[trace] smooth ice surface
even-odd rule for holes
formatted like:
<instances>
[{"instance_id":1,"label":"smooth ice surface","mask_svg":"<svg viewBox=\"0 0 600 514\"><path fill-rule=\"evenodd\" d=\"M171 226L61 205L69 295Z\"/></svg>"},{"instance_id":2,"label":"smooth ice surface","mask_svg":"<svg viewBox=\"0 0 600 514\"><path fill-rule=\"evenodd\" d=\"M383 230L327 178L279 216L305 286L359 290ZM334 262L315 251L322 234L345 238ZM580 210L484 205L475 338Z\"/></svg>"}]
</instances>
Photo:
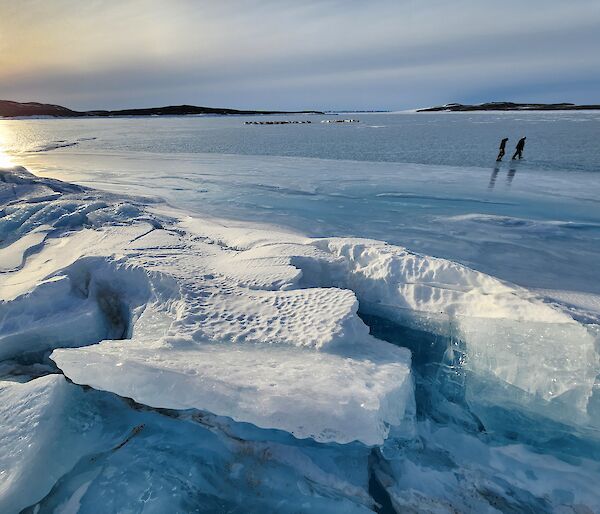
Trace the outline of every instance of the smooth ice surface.
<instances>
[{"instance_id":1,"label":"smooth ice surface","mask_svg":"<svg viewBox=\"0 0 600 514\"><path fill-rule=\"evenodd\" d=\"M313 237L356 236L386 241L421 253L445 258L527 287L573 290L600 293L597 279L600 269L596 256L600 249L600 184L594 171L567 171L563 168L544 170L531 168L530 160L495 164L492 157L488 167L460 167L401 163L363 162L295 157L223 155L177 153L140 153L125 149L112 153L82 149L40 154L28 154L21 157L29 168L39 174L107 189L117 193L128 192L156 199L165 199L173 205L205 217L218 217L279 225ZM591 129L588 138L597 138Z\"/></svg>"},{"instance_id":2,"label":"smooth ice surface","mask_svg":"<svg viewBox=\"0 0 600 514\"><path fill-rule=\"evenodd\" d=\"M196 116L97 119L1 120L3 145L11 152L28 152L46 154L50 151L67 152L83 150L110 152L125 150L160 153L268 155L376 162L402 162L459 167L491 167L494 163L500 138L510 137L507 150L508 157L520 137L527 135L525 155L529 168L547 170L598 171L599 141L592 136L597 133L600 116L599 111L577 112L520 112L425 113L354 113L350 116L360 123L344 123L322 124L321 120L335 118L336 114L318 115L245 116L216 117ZM293 124L282 126L247 126L244 121L283 120L311 120L312 124Z\"/></svg>"}]
</instances>

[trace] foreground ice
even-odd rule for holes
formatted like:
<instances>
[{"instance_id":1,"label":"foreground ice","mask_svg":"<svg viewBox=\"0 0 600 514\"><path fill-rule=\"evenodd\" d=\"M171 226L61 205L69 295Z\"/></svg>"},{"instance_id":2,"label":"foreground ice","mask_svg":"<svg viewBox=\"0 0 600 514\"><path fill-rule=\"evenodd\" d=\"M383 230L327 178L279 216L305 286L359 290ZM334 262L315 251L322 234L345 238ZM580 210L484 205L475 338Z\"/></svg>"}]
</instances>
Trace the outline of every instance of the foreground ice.
<instances>
[{"instance_id":1,"label":"foreground ice","mask_svg":"<svg viewBox=\"0 0 600 514\"><path fill-rule=\"evenodd\" d=\"M49 375L24 384L0 381L0 390L3 400L0 410L0 440L3 450L0 454L0 511L4 513L29 512L157 512L369 512L374 504L367 491L366 461L369 453L364 448L356 447L343 452L334 448L315 454L316 446L295 447L292 440L264 441L248 428L228 426L226 421L207 415L174 412L164 415L131 405L115 396L79 387L68 383L62 375Z\"/></svg>"},{"instance_id":2,"label":"foreground ice","mask_svg":"<svg viewBox=\"0 0 600 514\"><path fill-rule=\"evenodd\" d=\"M86 404L76 383L132 400L149 408L218 416L227 427L264 438L311 439L301 444L327 443L347 457L358 448L362 466L371 466L379 486L397 508L421 506L424 494L432 501L431 512L450 508L479 510L492 502L508 479L492 478L505 454L488 448L491 442L476 432L455 437L416 420L425 369L436 369L433 383L444 400L429 407L431 411L466 411L452 419L475 419L465 430L505 434L507 429L527 440L533 423L548 427L537 444L560 435L594 442L599 424L596 379L600 371L597 327L576 317L570 307L451 261L417 254L374 240L342 238L313 239L269 228L191 217L171 209L33 176L23 168L0 172L0 232L2 263L0 274L0 359L17 367L32 364L52 368L47 355L74 384L67 384L60 375L4 385L7 418L1 436L10 450L0 468L0 501L15 511L39 501L53 489L44 506L49 511L63 501L76 506L87 496L97 499L108 494L98 466L80 459L94 452L104 439L74 425L63 434L81 431L82 437L46 476L37 457L53 450L62 439L45 444L49 429L63 430L59 407L71 393L75 404ZM574 463L568 468L575 478L563 495L558 478L543 469L565 466L560 455L539 457L526 448L514 462L525 474L506 487L518 506L535 505L543 495L547 509L573 501L594 509L599 503L590 486L575 492L584 476ZM450 467L469 469L470 482L483 472L494 485L473 489L478 498L470 503L439 491L454 487L454 473L441 475L438 493L406 481L407 470L422 467L431 479L444 465L444 457L410 463L423 457L423 445L439 448L458 440L462 446L479 445L490 457L479 462L458 449ZM374 507L363 476L359 489L325 494L348 510ZM391 462L374 464L365 446L381 446ZM384 341L373 336L364 320L385 320ZM430 335L413 345L403 334L406 329ZM538 471L546 477L537 489L526 481ZM456 397L441 377L452 373ZM600 472L587 461L580 467L595 477ZM173 466L185 466L183 458L168 454ZM28 496L21 493L28 480L35 484ZM175 423L172 434L188 430ZM116 470L127 464L117 457ZM409 345L419 360L411 363L411 355Z\"/></svg>"},{"instance_id":3,"label":"foreground ice","mask_svg":"<svg viewBox=\"0 0 600 514\"><path fill-rule=\"evenodd\" d=\"M596 478L600 470L597 458L593 456L578 458L575 462L562 460L550 455L541 454L522 444L493 445L451 426L437 426L428 422L420 424L418 430L425 447L407 451L402 458L379 463L374 471L389 493L391 502L396 512L424 512L428 513L449 512L516 512L589 513L598 511L600 504Z\"/></svg>"},{"instance_id":4,"label":"foreground ice","mask_svg":"<svg viewBox=\"0 0 600 514\"><path fill-rule=\"evenodd\" d=\"M123 204L109 206L85 191L32 207L12 206L2 220L15 233L42 220L59 233L27 261L17 273L4 275L1 287L7 302L0 304L1 319L0 352L5 359L23 353L109 341L68 352L64 349L54 351L52 358L73 381L114 392L154 407L197 408L260 426L285 430L300 438L311 437L319 441L383 443L391 426L409 425L414 412L409 351L372 338L357 314L358 303L352 291L332 288L297 288L298 271L285 261L271 262L266 266L237 257L242 253L183 231L171 220L172 228L161 228L165 220L139 212L135 206ZM123 212L132 216L127 226L119 226ZM64 220L78 220L78 231Z\"/></svg>"}]
</instances>

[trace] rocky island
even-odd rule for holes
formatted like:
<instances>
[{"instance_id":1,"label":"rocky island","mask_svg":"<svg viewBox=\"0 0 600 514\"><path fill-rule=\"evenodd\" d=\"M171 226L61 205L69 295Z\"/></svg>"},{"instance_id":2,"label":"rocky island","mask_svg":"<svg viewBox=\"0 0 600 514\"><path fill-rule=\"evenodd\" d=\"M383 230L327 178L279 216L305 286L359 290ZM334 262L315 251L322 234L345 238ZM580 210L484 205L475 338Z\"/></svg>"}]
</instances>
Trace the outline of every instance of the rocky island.
<instances>
[{"instance_id":1,"label":"rocky island","mask_svg":"<svg viewBox=\"0 0 600 514\"><path fill-rule=\"evenodd\" d=\"M179 105L160 107L117 110L101 110L77 111L58 105L29 102L24 103L4 100L0 100L0 117L13 117L46 116L63 118L68 117L105 117L128 116L163 116L192 115L208 114L215 115L258 115L281 114L324 114L319 111L272 111L250 110L241 110L222 108L216 108L188 105Z\"/></svg>"},{"instance_id":2,"label":"rocky island","mask_svg":"<svg viewBox=\"0 0 600 514\"><path fill-rule=\"evenodd\" d=\"M529 111L533 110L538 111L575 110L600 110L600 105L578 105L570 103L556 103L552 104L536 103L491 102L479 104L468 105L457 103L452 103L428 108L418 109L417 112L457 112L480 111L512 111L516 110Z\"/></svg>"}]
</instances>

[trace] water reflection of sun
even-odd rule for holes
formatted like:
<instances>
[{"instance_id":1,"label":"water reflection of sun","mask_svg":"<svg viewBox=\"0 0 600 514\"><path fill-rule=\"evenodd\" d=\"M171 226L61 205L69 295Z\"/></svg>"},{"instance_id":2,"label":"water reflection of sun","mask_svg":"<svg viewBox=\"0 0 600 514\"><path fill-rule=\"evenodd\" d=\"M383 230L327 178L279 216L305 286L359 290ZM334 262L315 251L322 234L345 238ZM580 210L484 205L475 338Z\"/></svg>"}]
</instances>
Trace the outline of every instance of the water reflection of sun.
<instances>
[{"instance_id":1,"label":"water reflection of sun","mask_svg":"<svg viewBox=\"0 0 600 514\"><path fill-rule=\"evenodd\" d=\"M0 168L6 168L15 166L15 163L10 154L7 152L5 143L6 139L4 132L5 132L5 128L0 126Z\"/></svg>"},{"instance_id":2,"label":"water reflection of sun","mask_svg":"<svg viewBox=\"0 0 600 514\"><path fill-rule=\"evenodd\" d=\"M10 155L3 151L2 147L0 147L0 168L6 168L13 167L14 165L14 161L12 160Z\"/></svg>"}]
</instances>

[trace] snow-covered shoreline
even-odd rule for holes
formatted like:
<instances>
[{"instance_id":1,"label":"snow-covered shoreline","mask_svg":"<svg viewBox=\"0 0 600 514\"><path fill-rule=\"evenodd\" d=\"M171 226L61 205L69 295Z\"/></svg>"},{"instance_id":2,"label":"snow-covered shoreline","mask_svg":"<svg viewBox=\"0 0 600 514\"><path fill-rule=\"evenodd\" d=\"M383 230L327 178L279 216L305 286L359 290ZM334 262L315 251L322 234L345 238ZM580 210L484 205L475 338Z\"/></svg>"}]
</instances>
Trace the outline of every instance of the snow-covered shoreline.
<instances>
[{"instance_id":1,"label":"snow-covered shoreline","mask_svg":"<svg viewBox=\"0 0 600 514\"><path fill-rule=\"evenodd\" d=\"M598 429L596 378L600 370L595 329L572 318L567 309L546 302L536 294L448 260L424 256L379 241L345 238L311 238L245 224L201 219L162 206L32 175L23 168L0 171L0 357L7 362L52 367L47 355L71 382L131 399L150 408L207 413L235 421L341 447L393 447L414 445L425 428L419 416L410 350L374 337L358 313L381 317L396 326L429 333L451 343L444 354L445 364L461 381L467 409L490 433L502 431L502 421L490 414L490 405L548 421L551 430L587 433ZM0 505L23 508L41 500L73 462L39 486L39 492L19 504L18 483L30 475L33 457L22 458L30 408L13 411L0 437L10 446L9 458L0 463L8 478L0 488ZM19 399L41 389L72 389L57 376L30 379L22 373L17 384L2 386ZM388 492L400 506L408 499L398 492L401 473L390 482ZM594 508L600 501L584 489L570 492ZM55 400L53 391L39 406L47 410ZM405 465L400 458L387 473ZM556 502L553 490L542 493ZM9 370L4 378L19 374Z\"/></svg>"}]
</instances>

